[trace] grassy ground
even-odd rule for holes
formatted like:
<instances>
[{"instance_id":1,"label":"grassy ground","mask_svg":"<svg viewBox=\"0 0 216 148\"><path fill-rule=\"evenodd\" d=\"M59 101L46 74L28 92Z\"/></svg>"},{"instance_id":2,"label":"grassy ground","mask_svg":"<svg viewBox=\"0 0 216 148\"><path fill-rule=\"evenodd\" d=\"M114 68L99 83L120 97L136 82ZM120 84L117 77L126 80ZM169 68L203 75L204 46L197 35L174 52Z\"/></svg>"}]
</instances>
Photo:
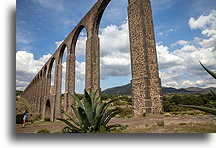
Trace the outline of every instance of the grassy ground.
<instances>
[{"instance_id":1,"label":"grassy ground","mask_svg":"<svg viewBox=\"0 0 216 148\"><path fill-rule=\"evenodd\" d=\"M123 125L128 128L124 128L121 132L122 133L216 133L215 122L215 117L211 115L173 115L166 117L168 116L162 115L149 115L151 116L136 118L119 118L111 120L111 124L115 124L117 123ZM16 127L16 132L19 133L38 133L36 132L42 129L47 129L52 133L60 133L61 129L65 127L65 124L59 121L52 122L48 122L41 121L33 123L28 123L26 124L26 128L21 128L21 124L17 124Z\"/></svg>"},{"instance_id":2,"label":"grassy ground","mask_svg":"<svg viewBox=\"0 0 216 148\"><path fill-rule=\"evenodd\" d=\"M166 125L162 126L154 125L150 127L140 126L138 126L134 128L129 128L122 132L127 133L214 133L216 132L215 128L215 124L213 123L201 124L203 123L196 123L192 124L182 123L183 124L174 125L176 124Z\"/></svg>"}]
</instances>

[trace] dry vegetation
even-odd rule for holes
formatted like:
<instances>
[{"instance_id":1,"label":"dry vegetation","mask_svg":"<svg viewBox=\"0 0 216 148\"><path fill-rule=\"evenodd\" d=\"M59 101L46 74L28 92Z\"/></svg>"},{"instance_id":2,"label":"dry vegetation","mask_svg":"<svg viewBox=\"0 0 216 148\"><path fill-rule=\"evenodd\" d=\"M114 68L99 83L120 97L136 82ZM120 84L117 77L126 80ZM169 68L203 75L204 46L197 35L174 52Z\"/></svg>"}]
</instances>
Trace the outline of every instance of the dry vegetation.
<instances>
[{"instance_id":1,"label":"dry vegetation","mask_svg":"<svg viewBox=\"0 0 216 148\"><path fill-rule=\"evenodd\" d=\"M108 101L112 99L118 98L119 100L111 105L111 108L118 106L122 107L125 110L121 114L112 119L110 124L120 124L123 126L115 130L114 132L119 133L180 133L216 133L215 122L215 116L209 114L204 112L192 109L182 108L178 108L178 103L181 102L185 103L186 99L190 97L190 94L184 95L181 94L177 95L172 94L170 95L166 95L164 100L166 107L171 111L163 113L159 115L149 115L145 114L141 117L134 118L131 113L132 109L131 99L130 96L108 95L103 95L103 100ZM16 100L16 108L17 114L22 113L23 110L27 108L31 112L29 118L31 122L28 122L25 129L21 129L21 124L16 125L17 129L16 130L17 133L35 133L40 132L61 133L62 128L64 128L65 124L61 122L57 121L53 122L37 121L39 119L38 114L33 114L35 111L35 107L33 106L27 101L19 97ZM205 99L203 106L208 106L215 107L215 101L210 95L206 94L192 94L191 97L194 103L198 104L203 102Z\"/></svg>"}]
</instances>

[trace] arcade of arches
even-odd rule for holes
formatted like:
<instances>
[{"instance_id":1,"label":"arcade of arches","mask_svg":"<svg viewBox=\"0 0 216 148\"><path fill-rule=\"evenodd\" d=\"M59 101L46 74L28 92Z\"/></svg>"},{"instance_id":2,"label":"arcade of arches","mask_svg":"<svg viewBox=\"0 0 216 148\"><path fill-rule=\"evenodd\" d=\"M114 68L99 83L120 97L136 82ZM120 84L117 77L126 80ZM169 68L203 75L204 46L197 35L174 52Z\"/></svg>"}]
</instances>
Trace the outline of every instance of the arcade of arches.
<instances>
[{"instance_id":1,"label":"arcade of arches","mask_svg":"<svg viewBox=\"0 0 216 148\"><path fill-rule=\"evenodd\" d=\"M61 111L62 107L67 112L71 111L70 107L73 102L73 98L68 94L73 94L75 91L75 63L76 59L75 52L76 43L79 35L82 29L85 28L87 33L86 50L86 68L85 87L90 93L96 89L100 90L100 50L98 32L101 19L104 11L111 0L98 0L88 13L87 13L72 31L65 39L59 47L26 88L23 93L22 97L29 100L37 105L38 111L41 115L41 118L50 117L51 121L62 116ZM128 0L128 16L129 28L130 46L131 58L132 80L131 79L132 87L132 96L134 108L134 115L138 116L144 113L159 113L162 111L161 100L161 81L159 77L157 58L152 15L151 4L150 0ZM67 52L66 65L66 77L64 99L64 103L61 102L62 68L62 56L65 51ZM51 85L51 74L54 62L55 62L54 85Z\"/></svg>"}]
</instances>

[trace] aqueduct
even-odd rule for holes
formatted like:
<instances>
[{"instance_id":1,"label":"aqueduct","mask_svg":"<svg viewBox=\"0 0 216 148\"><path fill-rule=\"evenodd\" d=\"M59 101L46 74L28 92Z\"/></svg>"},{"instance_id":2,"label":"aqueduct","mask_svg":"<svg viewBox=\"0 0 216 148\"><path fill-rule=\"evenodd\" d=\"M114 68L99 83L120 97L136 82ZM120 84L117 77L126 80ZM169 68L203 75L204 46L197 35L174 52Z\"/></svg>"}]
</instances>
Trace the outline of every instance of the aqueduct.
<instances>
[{"instance_id":1,"label":"aqueduct","mask_svg":"<svg viewBox=\"0 0 216 148\"><path fill-rule=\"evenodd\" d=\"M22 94L22 97L29 100L34 104L36 104L38 111L41 115L42 118L49 117L52 121L56 118L61 117L61 108L70 113L70 107L73 103L73 99L70 94L75 93L75 65L76 59L75 52L75 48L78 37L82 29L85 28L87 32L86 51L86 65L85 88L91 92L97 89L100 90L100 49L98 33L101 19L104 11L111 0L98 0L92 8L82 19L72 31L65 39L60 46L28 85ZM130 48L131 58L132 80L131 79L132 87L132 96L134 108L134 115L138 116L144 113L160 113L162 109L161 102L161 81L159 77L156 49L153 25L151 4L150 0L128 0L128 18L129 26ZM61 99L62 69L62 55L67 48L66 69L66 77L64 98L64 106L62 106ZM54 87L51 86L51 73L54 61L55 64Z\"/></svg>"}]
</instances>

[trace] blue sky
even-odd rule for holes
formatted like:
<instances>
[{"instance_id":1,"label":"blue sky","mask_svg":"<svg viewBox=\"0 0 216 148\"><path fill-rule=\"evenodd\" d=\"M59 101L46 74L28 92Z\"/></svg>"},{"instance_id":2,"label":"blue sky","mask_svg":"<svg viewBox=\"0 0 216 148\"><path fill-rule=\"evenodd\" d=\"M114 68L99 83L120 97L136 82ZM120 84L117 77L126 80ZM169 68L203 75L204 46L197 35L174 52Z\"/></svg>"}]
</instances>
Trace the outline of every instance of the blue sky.
<instances>
[{"instance_id":1,"label":"blue sky","mask_svg":"<svg viewBox=\"0 0 216 148\"><path fill-rule=\"evenodd\" d=\"M216 1L212 0L151 0L152 4L153 17L158 56L160 75L163 86L179 88L184 87L190 87L194 86L203 87L215 86L213 81L202 69L198 63L198 59L211 69L215 69L215 44L216 40L215 23L215 12ZM59 44L73 29L76 25L94 4L98 0L17 0L16 19L16 55L17 59L16 74L17 89L23 90L32 79L37 72L54 52ZM112 0L106 10L103 16L100 27L101 53L101 86L102 90L110 87L117 86L129 83L131 79L130 68L129 42L127 20L127 0ZM84 83L83 79L85 74L84 68L85 64L85 31L79 37L76 49L77 58L76 71L76 91L80 93L84 90Z\"/></svg>"}]
</instances>

